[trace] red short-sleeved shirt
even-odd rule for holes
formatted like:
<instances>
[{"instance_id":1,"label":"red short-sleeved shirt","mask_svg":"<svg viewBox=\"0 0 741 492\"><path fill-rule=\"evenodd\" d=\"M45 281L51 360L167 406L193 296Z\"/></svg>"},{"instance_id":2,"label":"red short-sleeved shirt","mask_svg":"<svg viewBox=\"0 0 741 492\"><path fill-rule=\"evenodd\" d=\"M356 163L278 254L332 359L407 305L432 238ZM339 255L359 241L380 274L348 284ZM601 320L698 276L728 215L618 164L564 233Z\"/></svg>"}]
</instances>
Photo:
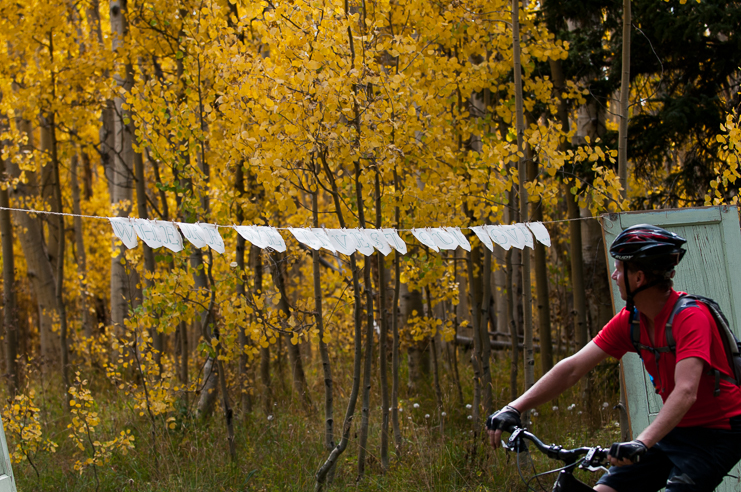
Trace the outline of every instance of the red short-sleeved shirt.
<instances>
[{"instance_id":1,"label":"red short-sleeved shirt","mask_svg":"<svg viewBox=\"0 0 741 492\"><path fill-rule=\"evenodd\" d=\"M702 427L730 429L729 418L741 414L741 389L725 380L720 380L720 396L714 396L715 378L706 372L711 368L716 368L729 376L733 375L728 363L721 339L712 316L705 305L686 308L675 317L672 329L676 344L676 355L669 352L660 353L658 364L652 352L643 349L642 354L645 368L654 379L656 387L660 389L660 396L664 402L675 387L675 365L677 361L691 357L698 357L706 363L699 387L697 400L681 420L678 427ZM594 343L611 356L619 359L628 352L635 352L630 335L628 311L624 307L594 338ZM673 307L680 294L673 290L663 309L654 320L656 345L651 344L647 330L647 316L640 314L641 335L640 340L643 345L659 348L667 345L664 328Z\"/></svg>"}]
</instances>

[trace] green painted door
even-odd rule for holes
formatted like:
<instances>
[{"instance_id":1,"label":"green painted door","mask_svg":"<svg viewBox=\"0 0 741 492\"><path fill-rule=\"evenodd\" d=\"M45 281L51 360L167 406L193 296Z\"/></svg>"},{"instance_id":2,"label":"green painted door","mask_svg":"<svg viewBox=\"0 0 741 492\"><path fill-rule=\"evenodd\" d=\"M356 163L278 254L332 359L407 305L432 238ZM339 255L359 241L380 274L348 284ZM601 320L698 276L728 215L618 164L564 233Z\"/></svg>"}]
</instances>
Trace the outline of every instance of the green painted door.
<instances>
[{"instance_id":1,"label":"green painted door","mask_svg":"<svg viewBox=\"0 0 741 492\"><path fill-rule=\"evenodd\" d=\"M687 240L686 248L688 252L677 268L674 280L676 290L707 296L717 301L728 318L737 336L741 337L741 272L735 269L741 267L741 234L737 207L723 206L701 208L637 212L603 215L602 220L608 265L614 269L614 261L609 255L609 245L622 230L633 225L646 223L662 227L678 234ZM622 359L622 376L624 380L633 439L655 418L662 406L661 399L655 392L637 354L629 353ZM718 491L736 491L741 489L741 482L736 478L726 477ZM618 311L626 305L621 298L615 283L611 281L614 311ZM738 464L731 473L737 477L741 476L741 468Z\"/></svg>"},{"instance_id":2,"label":"green painted door","mask_svg":"<svg viewBox=\"0 0 741 492\"><path fill-rule=\"evenodd\" d=\"M16 492L16 487L11 465L4 429L1 420L0 421L0 481L0 492Z\"/></svg>"}]
</instances>

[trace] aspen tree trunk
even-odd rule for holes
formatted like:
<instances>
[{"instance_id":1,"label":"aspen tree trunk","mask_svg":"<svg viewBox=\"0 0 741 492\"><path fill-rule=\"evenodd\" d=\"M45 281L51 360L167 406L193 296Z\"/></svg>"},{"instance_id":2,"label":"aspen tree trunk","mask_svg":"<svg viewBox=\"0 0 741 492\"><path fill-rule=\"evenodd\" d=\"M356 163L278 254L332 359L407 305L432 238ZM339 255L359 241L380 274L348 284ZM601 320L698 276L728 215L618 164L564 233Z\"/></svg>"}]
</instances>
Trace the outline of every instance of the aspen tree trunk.
<instances>
[{"instance_id":1,"label":"aspen tree trunk","mask_svg":"<svg viewBox=\"0 0 741 492\"><path fill-rule=\"evenodd\" d=\"M77 258L77 272L80 279L80 300L81 320L84 336L89 339L92 335L92 324L89 313L87 285L87 274L86 255L82 223L81 212L78 164L79 159L78 154L74 154L71 159L70 177L70 181L73 203L73 212L75 216L73 220Z\"/></svg>"},{"instance_id":2,"label":"aspen tree trunk","mask_svg":"<svg viewBox=\"0 0 741 492\"><path fill-rule=\"evenodd\" d=\"M181 321L178 325L179 346L180 354L180 358L178 362L178 371L181 383L186 386L189 381L188 366L189 362L188 361L188 330L187 323ZM187 404L188 394L187 391L183 395Z\"/></svg>"},{"instance_id":3,"label":"aspen tree trunk","mask_svg":"<svg viewBox=\"0 0 741 492\"><path fill-rule=\"evenodd\" d=\"M418 384L422 384L423 380L423 370L425 370L424 376L428 375L426 370L429 368L428 360L426 360L424 347L422 342L412 340L411 336L407 332L407 341L408 345L407 352L407 390L409 394L416 394L418 390ZM409 284L405 283L400 285L400 307L401 325L405 327L415 311L418 316L422 315L424 308L424 304L421 290L409 290Z\"/></svg>"},{"instance_id":4,"label":"aspen tree trunk","mask_svg":"<svg viewBox=\"0 0 741 492\"><path fill-rule=\"evenodd\" d=\"M483 398L482 403L485 415L491 414L494 410L492 392L492 381L490 369L491 351L490 337L488 333L490 302L491 294L490 290L491 284L491 251L484 247L484 262L483 271L481 277L483 289L480 312L480 323L479 325L481 342L480 347L481 351L482 391Z\"/></svg>"},{"instance_id":5,"label":"aspen tree trunk","mask_svg":"<svg viewBox=\"0 0 741 492\"><path fill-rule=\"evenodd\" d=\"M506 281L506 256L504 248L494 248L493 259L496 263L492 276L492 294L494 298L496 322L496 326L499 327L498 331L504 332L508 332L507 303L507 291L508 289Z\"/></svg>"},{"instance_id":6,"label":"aspen tree trunk","mask_svg":"<svg viewBox=\"0 0 741 492\"><path fill-rule=\"evenodd\" d=\"M439 376L439 370L437 348L435 341L437 333L431 338L432 349L433 383L436 399L436 413L441 426L441 433L443 429L441 413L444 407L442 391L441 390ZM430 291L428 286L425 290L427 299L428 315L430 318L434 318Z\"/></svg>"},{"instance_id":7,"label":"aspen tree trunk","mask_svg":"<svg viewBox=\"0 0 741 492\"><path fill-rule=\"evenodd\" d=\"M456 390L456 394L458 398L458 402L461 407L464 405L464 401L458 367L457 344L453 343L454 344L446 344L451 353L452 374ZM454 312L453 316L454 320L454 336L453 340L456 340L458 335L459 321L459 313L462 309L460 305L454 307ZM453 257L454 279L459 279L457 264L458 266L458 249L453 251ZM467 296L458 296L462 298ZM461 277L462 279L466 277Z\"/></svg>"},{"instance_id":8,"label":"aspen tree trunk","mask_svg":"<svg viewBox=\"0 0 741 492\"><path fill-rule=\"evenodd\" d=\"M387 289L385 274L384 258L379 250L375 254L378 265L379 318L380 324L379 347L379 363L382 419L381 440L381 448L380 452L382 469L385 473L389 467L388 444L389 430L390 404L388 383L387 354L388 332ZM380 169L376 166L375 181L375 187L376 229L382 229L382 214L380 180Z\"/></svg>"},{"instance_id":9,"label":"aspen tree trunk","mask_svg":"<svg viewBox=\"0 0 741 492\"><path fill-rule=\"evenodd\" d=\"M47 375L47 362L56 359L59 348L52 330L53 315L56 310L56 300L54 274L45 252L41 220L23 212L11 212L16 224L18 237L27 266L27 272L33 292L35 295L38 311L40 345L39 350L42 363L42 377ZM18 206L32 208L35 196L34 190L36 186L36 174L32 172L26 172L27 184L19 182L15 190L9 190ZM10 173L13 178L20 178L20 169L10 161L9 165Z\"/></svg>"},{"instance_id":10,"label":"aspen tree trunk","mask_svg":"<svg viewBox=\"0 0 741 492\"><path fill-rule=\"evenodd\" d=\"M631 0L623 0L623 19L622 42L622 64L620 98L620 115L618 145L618 175L622 188L621 197L624 201L627 197L628 192L627 169L627 158L628 150L627 146L628 138L629 100L630 91L631 25Z\"/></svg>"},{"instance_id":11,"label":"aspen tree trunk","mask_svg":"<svg viewBox=\"0 0 741 492\"><path fill-rule=\"evenodd\" d=\"M538 241L534 240L535 273L536 281L537 306L540 343L541 365L542 374L547 373L553 366L553 356L551 332L550 303L545 246ZM539 198L530 204L532 219L537 222L543 222L543 200ZM529 145L526 146L529 165L529 176L535 178L538 174L538 165L533 155Z\"/></svg>"},{"instance_id":12,"label":"aspen tree trunk","mask_svg":"<svg viewBox=\"0 0 741 492\"><path fill-rule=\"evenodd\" d=\"M201 421L206 420L213 412L216 400L218 388L218 367L213 357L208 357L205 362L202 370L203 376L203 382L200 389L200 393L197 405L196 414ZM208 314L201 320L201 324L205 324L209 322Z\"/></svg>"},{"instance_id":13,"label":"aspen tree trunk","mask_svg":"<svg viewBox=\"0 0 741 492\"><path fill-rule=\"evenodd\" d=\"M52 271L56 271L59 246L58 244L60 235L58 228L58 222L57 218L52 216L43 215L39 217L46 225L46 229L45 240L47 252L47 257L51 264ZM54 170L52 166L46 165L40 169L40 195L43 202L49 205L51 211L56 212L61 212L56 207ZM39 118L40 122L39 127L39 143L41 148L40 151L51 159L52 149L54 144L51 132L49 117L42 114Z\"/></svg>"},{"instance_id":14,"label":"aspen tree trunk","mask_svg":"<svg viewBox=\"0 0 741 492\"><path fill-rule=\"evenodd\" d=\"M371 262L370 257L365 257L363 272L366 301L366 343L363 380L363 388L362 411L359 445L358 466L358 481L363 477L365 469L365 458L367 446L370 406L371 373L372 369L374 337L374 322L373 299L371 280ZM361 180L361 171L359 161L355 161L355 176L356 196L358 207L359 228L366 228L364 209L364 201Z\"/></svg>"},{"instance_id":15,"label":"aspen tree trunk","mask_svg":"<svg viewBox=\"0 0 741 492\"><path fill-rule=\"evenodd\" d=\"M290 335L282 335L286 343L287 351L291 368L292 380L294 390L299 397L304 408L308 412L313 412L313 407L307 381L306 380L300 350L298 344L292 344ZM280 299L278 303L277 308L283 312L287 320L292 316L288 300L288 296L285 284L285 279L284 264L285 258L282 254L276 253L271 253L272 263L271 274L277 290L280 294Z\"/></svg>"},{"instance_id":16,"label":"aspen tree trunk","mask_svg":"<svg viewBox=\"0 0 741 492\"><path fill-rule=\"evenodd\" d=\"M471 294L471 299L473 323L473 339L474 347L472 357L472 362L474 374L474 391L472 409L472 423L474 435L478 435L481 428L480 415L481 394L482 390L481 361L481 332L478 328L480 325L480 319L478 307L480 302L480 297L475 279L474 268L475 260L479 260L478 247L474 247L467 255L467 259L469 286Z\"/></svg>"},{"instance_id":17,"label":"aspen tree trunk","mask_svg":"<svg viewBox=\"0 0 741 492\"><path fill-rule=\"evenodd\" d=\"M513 51L516 112L516 126L518 153L520 153L518 169L519 182L520 206L520 222L528 222L528 199L525 185L527 180L527 164L525 160L524 135L525 131L522 88L522 81L520 57L519 6L519 0L512 0L512 9ZM530 255L526 248L522 252L522 272L524 301L523 305L524 317L524 336L525 390L529 389L534 383L534 370L531 287L530 270Z\"/></svg>"},{"instance_id":18,"label":"aspen tree trunk","mask_svg":"<svg viewBox=\"0 0 741 492\"><path fill-rule=\"evenodd\" d=\"M65 241L64 230L64 215L57 215L57 229L60 233L58 243L55 290L56 303L60 326L61 370L62 381L65 394L64 399L65 410L69 411L71 395L67 392L70 386L69 377L68 328L63 288L64 274ZM55 208L62 212L62 197L61 180L57 150L55 113L51 113L46 117L51 135L51 163L53 171ZM53 53L52 38L50 34L49 38L50 52Z\"/></svg>"},{"instance_id":19,"label":"aspen tree trunk","mask_svg":"<svg viewBox=\"0 0 741 492\"><path fill-rule=\"evenodd\" d=\"M580 215L576 196L569 191L567 201L571 248L570 248L572 284L574 304L576 349L577 351L586 345L587 341L586 302L583 269L582 242L582 231L580 221Z\"/></svg>"},{"instance_id":20,"label":"aspen tree trunk","mask_svg":"<svg viewBox=\"0 0 741 492\"><path fill-rule=\"evenodd\" d=\"M260 371L261 381L263 385L263 408L266 415L272 414L272 403L273 399L272 392L272 386L270 372L270 365L271 355L269 346L267 347L261 347L260 354Z\"/></svg>"},{"instance_id":21,"label":"aspen tree trunk","mask_svg":"<svg viewBox=\"0 0 741 492\"><path fill-rule=\"evenodd\" d=\"M260 377L263 387L262 397L263 409L266 416L272 413L272 406L273 400L271 379L270 372L270 362L271 358L269 346L260 348ZM252 245L250 252L250 265L254 273L254 289L253 293L255 298L262 293L263 287L263 265L261 255L261 249ZM257 313L259 317L263 313Z\"/></svg>"},{"instance_id":22,"label":"aspen tree trunk","mask_svg":"<svg viewBox=\"0 0 741 492\"><path fill-rule=\"evenodd\" d=\"M134 167L136 192L137 198L137 209L139 218L148 219L148 212L146 200L146 185L145 181L143 157L141 153L137 152L132 152ZM162 370L163 335L158 323L156 321L150 332L154 351L152 355L161 375ZM154 252L147 244L142 241L142 246L146 274L145 277L145 286L148 290L154 288L154 282L152 277L155 272L155 263ZM127 125L127 130L131 135L135 135L135 129L133 121ZM148 315L158 318L158 313L154 312Z\"/></svg>"},{"instance_id":23,"label":"aspen tree trunk","mask_svg":"<svg viewBox=\"0 0 741 492\"><path fill-rule=\"evenodd\" d=\"M512 353L511 358L510 381L510 401L515 400L518 395L517 380L519 360L518 334L517 325L515 319L516 315L515 310L516 304L514 293L513 264L512 260L513 252L511 248L506 253L505 257L506 269L507 301L508 324L510 332L511 346Z\"/></svg>"},{"instance_id":24,"label":"aspen tree trunk","mask_svg":"<svg viewBox=\"0 0 741 492\"><path fill-rule=\"evenodd\" d=\"M114 197L115 173L115 124L116 110L115 103L112 99L107 99L104 104L101 113L99 136L100 151L101 163L103 167L110 198ZM100 47L104 46L104 41L100 13L100 0L91 0L87 5L86 16L97 41ZM110 75L107 70L104 75L107 79ZM111 26L113 29L113 22Z\"/></svg>"},{"instance_id":25,"label":"aspen tree trunk","mask_svg":"<svg viewBox=\"0 0 741 492\"><path fill-rule=\"evenodd\" d=\"M247 369L248 357L245 351L248 342L244 326L238 326L238 340L239 348L238 371L240 387L241 401L241 409L244 417L252 410L252 404L249 390L248 373ZM247 280L244 273L245 267L245 257L246 241L241 235L237 234L236 255L236 260L238 273L238 277L236 285L236 292L239 299L244 303L246 299L246 285ZM244 182L243 161L236 165L234 187L238 197L242 197L245 193ZM237 204L236 211L237 223L242 224L244 217L241 204ZM250 248L255 247L251 245Z\"/></svg>"},{"instance_id":26,"label":"aspen tree trunk","mask_svg":"<svg viewBox=\"0 0 741 492\"><path fill-rule=\"evenodd\" d=\"M18 316L15 289L15 266L13 246L13 232L10 211L6 210L0 210L0 233L2 245L3 279L3 312L4 342L6 369L5 373L8 384L8 397L14 398L20 386L20 378L16 361L18 354ZM0 207L10 208L8 188L3 185L0 189ZM5 160L0 157L0 179L5 184L8 180L5 167Z\"/></svg>"},{"instance_id":27,"label":"aspen tree trunk","mask_svg":"<svg viewBox=\"0 0 741 492\"><path fill-rule=\"evenodd\" d=\"M391 396L392 420L392 424L394 435L395 451L398 458L401 454L402 440L399 419L398 394L399 390L400 354L399 320L400 280L400 259L398 251L394 251L394 295L392 305L392 336L393 340L392 345L392 391ZM400 209L397 202L395 209L395 223L397 229L401 228ZM393 171L395 191L398 194L400 190L400 182L395 168Z\"/></svg>"},{"instance_id":28,"label":"aspen tree trunk","mask_svg":"<svg viewBox=\"0 0 741 492\"><path fill-rule=\"evenodd\" d=\"M40 350L40 359L42 366L42 376L47 372L49 366L60 358L58 337L52 327L57 306L55 287L55 272L52 267L44 233L44 220L40 217L35 217L23 212L12 212L18 226L18 234L27 266L27 270L38 305ZM27 183L19 182L15 190L9 190L10 194L20 207L37 208L37 201L40 197L41 169L37 172L26 172ZM30 121L18 118L18 128L27 135L29 149L34 148L34 132ZM11 175L15 178L20 178L21 172L17 165L10 160L8 164ZM51 183L52 179L48 176L52 166L45 166L45 175L47 182ZM57 257L58 251L53 251L53 256ZM45 150L50 152L48 142Z\"/></svg>"},{"instance_id":29,"label":"aspen tree trunk","mask_svg":"<svg viewBox=\"0 0 741 492\"><path fill-rule=\"evenodd\" d=\"M119 96L114 99L115 111L113 119L113 136L114 142L113 153L111 205L116 216L125 217L129 215L132 198L132 172L133 154L132 137L124 120L126 112L123 108L124 98ZM111 321L121 331L130 306L137 297L137 277L135 271L125 264L124 255L125 247L118 239L114 238L111 265ZM125 41L128 35L125 2L115 0L110 3L110 17L112 36L112 51L121 54L125 49ZM133 81L129 73L123 78L114 74L114 78L119 86L128 92Z\"/></svg>"},{"instance_id":30,"label":"aspen tree trunk","mask_svg":"<svg viewBox=\"0 0 741 492\"><path fill-rule=\"evenodd\" d=\"M244 326L238 326L238 333L239 356L238 361L239 390L241 397L241 409L244 417L251 411L251 401L249 393L248 375L247 370L248 358L245 349L247 345L247 338ZM246 242L243 237L237 234L237 242L235 256L238 272L238 277L235 290L238 297L244 302L246 291L245 285L246 279L244 274L245 262L245 252ZM243 219L240 206L237 210L237 221L241 224Z\"/></svg>"},{"instance_id":31,"label":"aspen tree trunk","mask_svg":"<svg viewBox=\"0 0 741 492\"><path fill-rule=\"evenodd\" d=\"M229 401L228 389L226 379L226 371L221 357L222 349L221 343L212 344L216 353L215 360L222 398L222 403L227 431L227 439L230 457L233 464L236 462L236 458L235 437L233 425L233 413ZM202 328L205 339L211 341L214 339L219 341L220 337L219 329L215 322L214 315L215 298L216 294L213 273L213 254L209 248L208 276L210 295L210 300L206 320ZM214 326L213 331L209 329L208 319L212 320Z\"/></svg>"},{"instance_id":32,"label":"aspen tree trunk","mask_svg":"<svg viewBox=\"0 0 741 492\"><path fill-rule=\"evenodd\" d=\"M355 253L350 256L354 298L354 344L353 381L343 425L342 435L340 440L316 474L315 491L318 492L324 490L328 474L335 466L339 457L345 450L348 444L360 385L362 341L362 309L359 276ZM324 154L320 154L325 173L330 183L332 195L339 223L342 228L347 228L342 211L342 203L336 182Z\"/></svg>"},{"instance_id":33,"label":"aspen tree trunk","mask_svg":"<svg viewBox=\"0 0 741 492\"><path fill-rule=\"evenodd\" d=\"M335 446L334 435L333 400L333 380L330 359L324 331L320 265L319 264L319 251L312 249L312 259L314 290L315 312L315 320L317 328L319 340L319 348L324 378L325 398L325 449L330 453ZM319 228L318 191L313 191L312 196L313 226Z\"/></svg>"}]
</instances>

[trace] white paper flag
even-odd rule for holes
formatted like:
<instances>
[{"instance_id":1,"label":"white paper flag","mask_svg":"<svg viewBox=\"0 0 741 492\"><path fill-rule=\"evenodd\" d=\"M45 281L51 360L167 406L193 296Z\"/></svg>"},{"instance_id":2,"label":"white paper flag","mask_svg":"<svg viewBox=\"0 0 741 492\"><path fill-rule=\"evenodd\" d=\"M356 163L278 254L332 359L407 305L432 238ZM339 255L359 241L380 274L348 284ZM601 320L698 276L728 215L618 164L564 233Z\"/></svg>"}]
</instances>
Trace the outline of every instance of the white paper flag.
<instances>
[{"instance_id":1,"label":"white paper flag","mask_svg":"<svg viewBox=\"0 0 741 492\"><path fill-rule=\"evenodd\" d=\"M283 238L279 232L275 228L267 226L256 226L255 228L260 232L261 238L263 235L268 238L268 243L267 247L271 248L279 252L285 252L287 248L286 244Z\"/></svg>"},{"instance_id":2,"label":"white paper flag","mask_svg":"<svg viewBox=\"0 0 741 492\"><path fill-rule=\"evenodd\" d=\"M466 237L461 231L459 227L446 227L445 230L454 237L457 241L459 246L465 250L470 252L471 248L470 243Z\"/></svg>"},{"instance_id":3,"label":"white paper flag","mask_svg":"<svg viewBox=\"0 0 741 492\"><path fill-rule=\"evenodd\" d=\"M336 248L332 244L331 240L326 232L323 228L312 228L311 230L314 235L322 244L322 248L323 248L333 253L336 253Z\"/></svg>"},{"instance_id":4,"label":"white paper flag","mask_svg":"<svg viewBox=\"0 0 741 492\"><path fill-rule=\"evenodd\" d=\"M401 238L396 230L392 228L388 228L384 229L380 229L389 245L397 251L402 254L407 254L407 248L405 242Z\"/></svg>"},{"instance_id":5,"label":"white paper flag","mask_svg":"<svg viewBox=\"0 0 741 492\"><path fill-rule=\"evenodd\" d=\"M444 229L442 228L432 228L428 230L438 248L442 250L455 250L458 246L458 242L456 238L455 238Z\"/></svg>"},{"instance_id":6,"label":"white paper flag","mask_svg":"<svg viewBox=\"0 0 741 492\"><path fill-rule=\"evenodd\" d=\"M155 220L152 224L159 240L162 244L164 246L174 252L180 252L183 248L182 236L173 223L169 222L163 222Z\"/></svg>"},{"instance_id":7,"label":"white paper flag","mask_svg":"<svg viewBox=\"0 0 741 492\"><path fill-rule=\"evenodd\" d=\"M289 228L288 229L298 241L308 246L313 249L317 250L321 249L322 245L321 241L311 232L311 230L299 228Z\"/></svg>"},{"instance_id":8,"label":"white paper flag","mask_svg":"<svg viewBox=\"0 0 741 492\"><path fill-rule=\"evenodd\" d=\"M161 247L163 244L159 239L155 230L151 222L145 219L134 219L133 222L134 228L137 234L150 248L155 249Z\"/></svg>"},{"instance_id":9,"label":"white paper flag","mask_svg":"<svg viewBox=\"0 0 741 492\"><path fill-rule=\"evenodd\" d=\"M192 244L197 248L203 248L209 244L203 239L204 231L198 225L189 223L178 223L177 224L182 232L184 237Z\"/></svg>"},{"instance_id":10,"label":"white paper flag","mask_svg":"<svg viewBox=\"0 0 741 492\"><path fill-rule=\"evenodd\" d=\"M243 238L259 248L263 249L269 246L269 237L263 232L254 226L233 226L234 228Z\"/></svg>"},{"instance_id":11,"label":"white paper flag","mask_svg":"<svg viewBox=\"0 0 741 492\"><path fill-rule=\"evenodd\" d=\"M326 232L332 244L338 252L349 256L357 250L357 243L354 237L345 229L327 229Z\"/></svg>"},{"instance_id":12,"label":"white paper flag","mask_svg":"<svg viewBox=\"0 0 741 492\"><path fill-rule=\"evenodd\" d=\"M534 243L532 234L529 229L525 224L521 223L517 223L513 225L521 234L524 240L526 246L534 250Z\"/></svg>"},{"instance_id":13,"label":"white paper flag","mask_svg":"<svg viewBox=\"0 0 741 492\"><path fill-rule=\"evenodd\" d=\"M221 236L218 230L218 226L214 224L197 224L204 232L202 235L202 237L207 244L214 250L221 254L225 253L225 245Z\"/></svg>"},{"instance_id":14,"label":"white paper flag","mask_svg":"<svg viewBox=\"0 0 741 492\"><path fill-rule=\"evenodd\" d=\"M551 240L548 231L541 222L533 222L526 224L533 233L538 241L548 247L552 246L551 245Z\"/></svg>"},{"instance_id":15,"label":"white paper flag","mask_svg":"<svg viewBox=\"0 0 741 492\"><path fill-rule=\"evenodd\" d=\"M470 228L476 235L483 244L491 251L493 251L493 245L490 237L488 233L483 226L475 226Z\"/></svg>"},{"instance_id":16,"label":"white paper flag","mask_svg":"<svg viewBox=\"0 0 741 492\"><path fill-rule=\"evenodd\" d=\"M435 242L433 238L427 230L423 229L416 228L411 231L415 238L416 238L423 244L427 246L437 252L439 252L439 249Z\"/></svg>"},{"instance_id":17,"label":"white paper flag","mask_svg":"<svg viewBox=\"0 0 741 492\"><path fill-rule=\"evenodd\" d=\"M361 252L363 255L368 256L372 255L374 251L374 248L370 241L368 240L360 229L348 229L348 233L354 238L357 244L357 250Z\"/></svg>"},{"instance_id":18,"label":"white paper flag","mask_svg":"<svg viewBox=\"0 0 741 492\"><path fill-rule=\"evenodd\" d=\"M367 240L379 251L385 256L389 254L393 250L389 244L386 240L382 232L382 231L374 229L364 229L363 231L365 235Z\"/></svg>"},{"instance_id":19,"label":"white paper flag","mask_svg":"<svg viewBox=\"0 0 741 492\"><path fill-rule=\"evenodd\" d=\"M108 218L111 224L115 235L119 238L128 249L135 248L138 244L137 235L130 220L127 218L118 217L116 218Z\"/></svg>"},{"instance_id":20,"label":"white paper flag","mask_svg":"<svg viewBox=\"0 0 741 492\"><path fill-rule=\"evenodd\" d=\"M512 225L503 225L499 227L501 227L505 234L509 237L511 246L512 246L518 249L523 249L526 244L525 239L520 230L516 226Z\"/></svg>"},{"instance_id":21,"label":"white paper flag","mask_svg":"<svg viewBox=\"0 0 741 492\"><path fill-rule=\"evenodd\" d=\"M503 249L508 250L512 247L513 243L511 236L506 232L505 226L500 226L486 225L488 226L483 226L486 231L494 242L503 248Z\"/></svg>"}]
</instances>

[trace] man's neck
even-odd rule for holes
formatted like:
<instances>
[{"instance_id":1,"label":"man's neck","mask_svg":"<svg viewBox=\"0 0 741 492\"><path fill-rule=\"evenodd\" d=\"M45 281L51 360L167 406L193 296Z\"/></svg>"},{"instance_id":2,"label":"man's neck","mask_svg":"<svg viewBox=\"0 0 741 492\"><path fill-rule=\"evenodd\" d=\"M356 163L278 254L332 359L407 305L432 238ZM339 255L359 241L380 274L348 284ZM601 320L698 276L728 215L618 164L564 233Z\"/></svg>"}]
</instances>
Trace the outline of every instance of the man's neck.
<instances>
[{"instance_id":1,"label":"man's neck","mask_svg":"<svg viewBox=\"0 0 741 492\"><path fill-rule=\"evenodd\" d=\"M653 287L641 292L635 297L635 305L639 312L647 316L650 320L654 320L663 309L672 291L671 289L665 291L656 287Z\"/></svg>"}]
</instances>

